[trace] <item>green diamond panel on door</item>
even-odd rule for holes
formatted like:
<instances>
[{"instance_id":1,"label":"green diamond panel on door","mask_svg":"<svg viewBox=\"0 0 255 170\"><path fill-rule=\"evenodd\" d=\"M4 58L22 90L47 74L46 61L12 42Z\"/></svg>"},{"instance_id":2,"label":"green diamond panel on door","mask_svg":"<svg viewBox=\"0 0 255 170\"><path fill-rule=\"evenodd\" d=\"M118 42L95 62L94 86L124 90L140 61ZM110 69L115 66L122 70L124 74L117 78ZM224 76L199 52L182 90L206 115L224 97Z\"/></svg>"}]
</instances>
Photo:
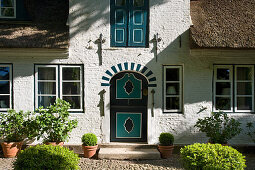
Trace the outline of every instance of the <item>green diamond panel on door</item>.
<instances>
[{"instance_id":1,"label":"green diamond panel on door","mask_svg":"<svg viewBox=\"0 0 255 170\"><path fill-rule=\"evenodd\" d=\"M127 73L120 79L118 79L116 80L117 88L117 99L141 99L142 94L141 93L142 81L138 79L133 75L135 74L129 73L131 74Z\"/></svg>"},{"instance_id":2,"label":"green diamond panel on door","mask_svg":"<svg viewBox=\"0 0 255 170\"><path fill-rule=\"evenodd\" d=\"M142 113L118 113L117 111L116 116L116 138L141 138L142 118Z\"/></svg>"}]
</instances>

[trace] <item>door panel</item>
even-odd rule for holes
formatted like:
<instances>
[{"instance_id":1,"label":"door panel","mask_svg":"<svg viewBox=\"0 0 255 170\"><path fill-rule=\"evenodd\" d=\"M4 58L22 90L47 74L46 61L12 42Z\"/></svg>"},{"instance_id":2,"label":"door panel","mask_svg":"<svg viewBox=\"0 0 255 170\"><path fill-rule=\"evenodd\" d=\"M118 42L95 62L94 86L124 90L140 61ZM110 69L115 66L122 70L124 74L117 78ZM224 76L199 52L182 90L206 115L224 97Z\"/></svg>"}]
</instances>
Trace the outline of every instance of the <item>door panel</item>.
<instances>
[{"instance_id":1,"label":"door panel","mask_svg":"<svg viewBox=\"0 0 255 170\"><path fill-rule=\"evenodd\" d=\"M111 80L111 88L110 86L111 92L111 103L110 107L111 111L111 141L128 142L143 142L147 141L147 116L148 84L147 79L142 75L138 73L132 72L121 72L114 76Z\"/></svg>"}]
</instances>

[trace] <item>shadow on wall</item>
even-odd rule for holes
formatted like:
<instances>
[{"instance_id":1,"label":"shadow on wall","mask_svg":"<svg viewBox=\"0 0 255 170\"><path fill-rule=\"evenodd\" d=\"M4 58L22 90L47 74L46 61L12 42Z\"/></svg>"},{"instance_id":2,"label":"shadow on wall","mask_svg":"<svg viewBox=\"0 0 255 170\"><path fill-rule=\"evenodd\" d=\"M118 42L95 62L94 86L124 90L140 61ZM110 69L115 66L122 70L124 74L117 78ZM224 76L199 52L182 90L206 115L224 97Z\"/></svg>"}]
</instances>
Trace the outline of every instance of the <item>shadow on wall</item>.
<instances>
[{"instance_id":1,"label":"shadow on wall","mask_svg":"<svg viewBox=\"0 0 255 170\"><path fill-rule=\"evenodd\" d=\"M82 0L84 1L78 0L72 0L74 1L70 1L69 8L70 6L69 16L69 20L73 21L72 28L70 28L74 31L70 32L70 38L76 37L75 36L75 35L81 32L85 32L90 29L92 25L96 25L95 23L99 21L100 21L100 25L97 25L97 27L106 26L104 25L109 24L110 20L110 10L109 8L110 0L106 0L100 1L100 3L97 2L99 1L91 0ZM152 7L158 5L164 4L167 0L156 0L158 1L151 0L150 3L150 7Z\"/></svg>"}]
</instances>

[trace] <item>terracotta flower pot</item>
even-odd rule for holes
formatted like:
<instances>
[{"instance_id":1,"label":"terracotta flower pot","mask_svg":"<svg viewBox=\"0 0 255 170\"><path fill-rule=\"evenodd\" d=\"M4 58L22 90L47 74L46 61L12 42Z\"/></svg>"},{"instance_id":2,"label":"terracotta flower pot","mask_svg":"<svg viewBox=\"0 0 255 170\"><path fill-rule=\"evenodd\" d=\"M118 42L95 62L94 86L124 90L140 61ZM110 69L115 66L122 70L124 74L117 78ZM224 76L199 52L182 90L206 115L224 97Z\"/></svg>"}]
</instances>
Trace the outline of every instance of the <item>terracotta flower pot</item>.
<instances>
[{"instance_id":1,"label":"terracotta flower pot","mask_svg":"<svg viewBox=\"0 0 255 170\"><path fill-rule=\"evenodd\" d=\"M1 143L1 145L3 150L4 156L4 157L8 158L12 158L16 156L17 156L21 149L23 142L14 142L6 143L8 142L5 142Z\"/></svg>"},{"instance_id":2,"label":"terracotta flower pot","mask_svg":"<svg viewBox=\"0 0 255 170\"><path fill-rule=\"evenodd\" d=\"M61 146L63 146L64 142L46 142L46 145Z\"/></svg>"},{"instance_id":3,"label":"terracotta flower pot","mask_svg":"<svg viewBox=\"0 0 255 170\"><path fill-rule=\"evenodd\" d=\"M174 145L166 146L164 146L158 145L158 148L161 154L161 158L166 159L166 158L170 158L172 154L174 147Z\"/></svg>"},{"instance_id":4,"label":"terracotta flower pot","mask_svg":"<svg viewBox=\"0 0 255 170\"><path fill-rule=\"evenodd\" d=\"M85 158L89 158L93 157L96 153L98 146L99 145L93 146L86 146L82 145L83 150L84 152L84 156Z\"/></svg>"}]
</instances>

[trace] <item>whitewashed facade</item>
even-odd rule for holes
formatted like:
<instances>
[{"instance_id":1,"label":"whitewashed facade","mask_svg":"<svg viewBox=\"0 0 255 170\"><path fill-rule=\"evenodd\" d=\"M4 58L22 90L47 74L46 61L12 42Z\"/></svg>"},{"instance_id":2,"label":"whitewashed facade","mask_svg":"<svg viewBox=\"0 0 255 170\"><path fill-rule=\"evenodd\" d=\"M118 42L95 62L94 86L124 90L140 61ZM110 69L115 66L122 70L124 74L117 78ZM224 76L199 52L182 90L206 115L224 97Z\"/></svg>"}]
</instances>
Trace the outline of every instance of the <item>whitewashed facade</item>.
<instances>
[{"instance_id":1,"label":"whitewashed facade","mask_svg":"<svg viewBox=\"0 0 255 170\"><path fill-rule=\"evenodd\" d=\"M146 142L150 144L158 143L158 137L161 132L170 132L174 134L176 144L187 144L197 142L206 142L207 138L193 127L198 118L209 116L214 107L213 102L215 90L213 89L214 79L214 71L217 65L246 65L250 65L254 71L255 60L253 51L248 52L225 50L191 50L189 44L189 29L191 24L190 15L190 5L189 0L149 0L148 23L147 31L148 47L111 47L110 8L110 0L71 0L69 13L70 43L68 54L59 51L28 49L21 50L15 49L0 52L1 63L12 65L12 100L13 108L17 110L33 110L37 105L39 83L36 75L40 66L56 66L56 76L63 76L60 68L72 66L82 68L79 81L81 89L79 93L81 108L70 114L79 121L78 126L71 134L68 144L80 144L82 134L90 132L95 133L99 138L100 143L111 143L111 119L110 86L104 86L110 83L112 77L118 73L127 71L138 72L148 80L153 78L149 84L153 84L152 87L148 87L147 114ZM246 111L228 114L241 122L244 130L247 121L255 120L255 115ZM253 144L244 131L228 143L234 144ZM166 69L178 70L179 76L178 80L166 78ZM166 107L176 107L173 105L165 106L172 100L170 96L179 98L179 107L171 110ZM56 96L63 97L64 94L60 88L65 80L56 82L59 88ZM175 90L168 88L167 83L174 84ZM252 110L254 110L254 89L252 95ZM102 34L102 47L97 41ZM154 36L159 37L158 42L153 41ZM254 88L254 77L250 82ZM207 109L198 114L205 106ZM143 71L144 66L148 69ZM108 70L112 75L107 74ZM155 91L154 98L152 91ZM152 74L148 74L151 70ZM109 79L102 78L103 76Z\"/></svg>"}]
</instances>

